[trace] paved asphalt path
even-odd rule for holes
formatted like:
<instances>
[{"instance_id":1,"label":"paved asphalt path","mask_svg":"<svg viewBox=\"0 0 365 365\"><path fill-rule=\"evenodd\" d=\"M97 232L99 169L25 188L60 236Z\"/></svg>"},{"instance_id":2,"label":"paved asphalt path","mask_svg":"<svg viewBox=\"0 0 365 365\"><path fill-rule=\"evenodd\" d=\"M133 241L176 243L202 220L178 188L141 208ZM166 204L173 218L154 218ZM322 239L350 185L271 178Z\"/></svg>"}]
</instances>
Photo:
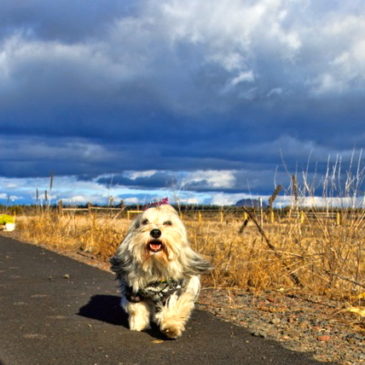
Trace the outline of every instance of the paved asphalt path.
<instances>
[{"instance_id":1,"label":"paved asphalt path","mask_svg":"<svg viewBox=\"0 0 365 365\"><path fill-rule=\"evenodd\" d=\"M126 317L119 307L119 299L113 275L35 246L0 236L0 365L44 365L63 364L67 365L138 364L193 364L302 365L320 364L302 354L283 349L279 344L253 336L246 330L222 321L203 311L195 311L182 338L175 340L162 341L159 332L155 329L148 332L133 332L128 330Z\"/></svg>"}]
</instances>

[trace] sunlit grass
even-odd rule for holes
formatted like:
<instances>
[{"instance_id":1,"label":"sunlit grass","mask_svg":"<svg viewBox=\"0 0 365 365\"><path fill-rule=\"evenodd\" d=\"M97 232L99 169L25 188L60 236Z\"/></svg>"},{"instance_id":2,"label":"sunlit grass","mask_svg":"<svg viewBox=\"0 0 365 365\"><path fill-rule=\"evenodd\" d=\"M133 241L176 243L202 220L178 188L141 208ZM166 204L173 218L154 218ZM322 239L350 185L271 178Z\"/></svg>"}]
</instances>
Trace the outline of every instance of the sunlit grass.
<instances>
[{"instance_id":1,"label":"sunlit grass","mask_svg":"<svg viewBox=\"0 0 365 365\"><path fill-rule=\"evenodd\" d=\"M242 288L252 290L292 290L296 289L313 293L347 297L363 291L365 283L365 265L363 244L365 235L364 214L358 214L356 218L347 219L345 210L339 226L334 219L327 219L319 214L310 220L284 217L272 224L268 219L256 219L261 231L251 220L243 232L239 233L242 221L236 217L227 215L223 221L217 216L199 222L191 217L184 217L192 247L208 257L216 268L205 280L205 284L216 287ZM55 211L46 210L35 216L21 216L17 218L19 235L22 240L47 245L56 249L91 252L105 262L113 254L127 231L130 221L126 219L94 214L78 215L70 213L60 214ZM293 280L293 274L297 277L300 285Z\"/></svg>"}]
</instances>

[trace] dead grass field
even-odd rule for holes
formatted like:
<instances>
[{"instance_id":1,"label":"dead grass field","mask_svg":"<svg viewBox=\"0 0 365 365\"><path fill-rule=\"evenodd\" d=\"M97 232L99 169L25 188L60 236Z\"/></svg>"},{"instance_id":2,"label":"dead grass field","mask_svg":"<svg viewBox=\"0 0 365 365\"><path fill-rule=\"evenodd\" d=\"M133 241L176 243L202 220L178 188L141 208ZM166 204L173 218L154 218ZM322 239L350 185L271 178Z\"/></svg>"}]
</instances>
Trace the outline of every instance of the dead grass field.
<instances>
[{"instance_id":1,"label":"dead grass field","mask_svg":"<svg viewBox=\"0 0 365 365\"><path fill-rule=\"evenodd\" d=\"M205 284L213 287L240 288L256 291L269 289L282 291L295 290L346 299L364 292L365 282L365 226L363 217L346 221L339 225L331 220L319 218L304 223L297 219L288 219L278 223L263 223L253 216L242 231L242 221L234 217L226 216L224 222L213 219L201 222L188 218L184 219L193 248L210 258L215 268L211 275L205 278ZM55 211L44 211L35 216L17 216L17 224L20 239L37 244L45 244L54 249L76 251L80 250L91 253L106 262L122 239L130 223L127 219L95 214L78 215L70 213L59 214Z\"/></svg>"}]
</instances>

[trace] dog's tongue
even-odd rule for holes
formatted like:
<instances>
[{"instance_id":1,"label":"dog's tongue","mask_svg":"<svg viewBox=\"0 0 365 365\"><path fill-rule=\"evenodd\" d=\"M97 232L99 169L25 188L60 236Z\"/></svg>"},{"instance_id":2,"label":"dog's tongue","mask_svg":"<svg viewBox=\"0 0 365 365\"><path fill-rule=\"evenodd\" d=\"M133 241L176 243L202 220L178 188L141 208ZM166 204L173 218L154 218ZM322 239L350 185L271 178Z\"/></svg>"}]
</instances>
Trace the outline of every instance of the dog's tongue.
<instances>
[{"instance_id":1,"label":"dog's tongue","mask_svg":"<svg viewBox=\"0 0 365 365\"><path fill-rule=\"evenodd\" d=\"M155 242L150 242L149 246L151 250L156 251L158 251L161 247L161 243Z\"/></svg>"}]
</instances>

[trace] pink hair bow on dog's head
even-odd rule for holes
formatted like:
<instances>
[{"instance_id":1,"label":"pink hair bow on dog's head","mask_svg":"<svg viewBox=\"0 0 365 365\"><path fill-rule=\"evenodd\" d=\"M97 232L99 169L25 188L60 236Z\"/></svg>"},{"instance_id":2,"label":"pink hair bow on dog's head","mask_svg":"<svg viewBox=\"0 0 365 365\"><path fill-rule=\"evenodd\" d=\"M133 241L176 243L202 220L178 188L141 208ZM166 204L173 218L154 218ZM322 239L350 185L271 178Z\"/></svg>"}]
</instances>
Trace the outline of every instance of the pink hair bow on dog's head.
<instances>
[{"instance_id":1,"label":"pink hair bow on dog's head","mask_svg":"<svg viewBox=\"0 0 365 365\"><path fill-rule=\"evenodd\" d=\"M169 204L169 202L168 197L166 197L158 201L154 202L151 203L146 205L144 208L144 210L146 210L153 207L157 207L163 205Z\"/></svg>"}]
</instances>

